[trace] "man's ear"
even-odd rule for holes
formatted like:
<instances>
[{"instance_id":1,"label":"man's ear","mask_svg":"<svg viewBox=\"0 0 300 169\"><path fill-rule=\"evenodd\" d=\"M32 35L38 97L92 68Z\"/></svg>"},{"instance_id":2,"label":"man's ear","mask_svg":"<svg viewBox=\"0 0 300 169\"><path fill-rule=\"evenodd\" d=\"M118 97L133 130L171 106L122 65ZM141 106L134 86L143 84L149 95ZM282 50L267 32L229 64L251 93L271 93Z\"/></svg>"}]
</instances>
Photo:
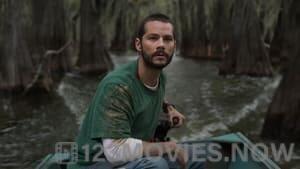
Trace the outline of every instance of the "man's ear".
<instances>
[{"instance_id":1,"label":"man's ear","mask_svg":"<svg viewBox=\"0 0 300 169\"><path fill-rule=\"evenodd\" d=\"M175 39L174 43L175 51L177 47L177 43Z\"/></svg>"},{"instance_id":2,"label":"man's ear","mask_svg":"<svg viewBox=\"0 0 300 169\"><path fill-rule=\"evenodd\" d=\"M143 51L142 50L142 44L140 43L142 43L140 39L141 38L136 38L135 41L135 49L139 52Z\"/></svg>"}]
</instances>

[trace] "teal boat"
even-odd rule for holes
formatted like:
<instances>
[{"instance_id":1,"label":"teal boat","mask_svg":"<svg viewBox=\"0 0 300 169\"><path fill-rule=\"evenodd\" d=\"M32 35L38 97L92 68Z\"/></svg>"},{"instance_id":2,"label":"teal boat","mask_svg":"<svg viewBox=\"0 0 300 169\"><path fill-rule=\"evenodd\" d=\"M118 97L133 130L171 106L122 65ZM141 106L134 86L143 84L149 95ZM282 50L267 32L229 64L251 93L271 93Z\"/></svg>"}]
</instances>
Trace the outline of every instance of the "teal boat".
<instances>
[{"instance_id":1,"label":"teal boat","mask_svg":"<svg viewBox=\"0 0 300 169\"><path fill-rule=\"evenodd\" d=\"M256 148L254 144L247 138L243 134L239 133L230 133L232 134L221 135L223 136L214 137L203 140L182 142L184 144L191 144L191 145L195 144L204 143L207 145L211 143L217 143L221 148L222 160L214 161L206 160L206 168L209 169L281 169L276 163L266 156L263 152ZM69 153L56 153L54 154L50 154L45 157L42 161L35 169L66 169L68 161L70 161L70 157ZM247 150L243 154L237 153L232 153L232 146L237 146L243 150ZM244 156L247 156L247 159L244 159ZM213 155L209 157L214 158Z\"/></svg>"}]
</instances>

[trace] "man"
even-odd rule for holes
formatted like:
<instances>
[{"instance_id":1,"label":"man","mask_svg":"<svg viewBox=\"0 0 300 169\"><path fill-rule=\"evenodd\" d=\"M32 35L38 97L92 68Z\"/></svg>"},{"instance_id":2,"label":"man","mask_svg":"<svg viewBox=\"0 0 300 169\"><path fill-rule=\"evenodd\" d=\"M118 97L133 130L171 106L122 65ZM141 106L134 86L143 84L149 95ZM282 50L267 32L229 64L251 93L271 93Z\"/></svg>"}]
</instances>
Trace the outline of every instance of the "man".
<instances>
[{"instance_id":1,"label":"man","mask_svg":"<svg viewBox=\"0 0 300 169\"><path fill-rule=\"evenodd\" d=\"M70 168L97 168L102 169L106 167L110 167L132 169L167 169L173 167L187 168L187 153L174 142L170 141L166 142L151 142L158 123L164 100L166 78L162 71L171 61L176 48L175 32L173 24L168 17L162 14L153 14L144 19L138 31L135 41L135 47L139 55L138 60L125 65L110 73L102 80L93 99L81 128L77 141L79 148L79 163ZM180 121L172 127L178 127L182 125L185 117L180 113L171 105L166 104L168 111L168 115L170 119L177 117ZM176 163L164 158L160 155L165 154L176 153ZM100 149L103 149L106 161L99 162L102 152ZM203 164L193 164L194 168L201 168Z\"/></svg>"}]
</instances>

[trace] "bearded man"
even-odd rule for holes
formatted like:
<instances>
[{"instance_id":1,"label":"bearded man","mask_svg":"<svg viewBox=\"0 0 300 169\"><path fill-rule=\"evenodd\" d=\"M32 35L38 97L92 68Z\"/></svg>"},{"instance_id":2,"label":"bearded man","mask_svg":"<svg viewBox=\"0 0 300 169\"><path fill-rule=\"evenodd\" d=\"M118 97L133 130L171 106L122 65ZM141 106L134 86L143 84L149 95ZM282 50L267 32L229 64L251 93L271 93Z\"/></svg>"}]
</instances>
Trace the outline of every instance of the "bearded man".
<instances>
[{"instance_id":1,"label":"bearded man","mask_svg":"<svg viewBox=\"0 0 300 169\"><path fill-rule=\"evenodd\" d=\"M166 78L162 70L170 63L174 54L176 47L176 40L174 26L169 17L162 14L152 14L144 19L139 27L135 41L135 48L139 55L138 59L119 68L109 73L100 83L81 127L77 142L79 149L79 160L77 164L68 168L91 168L95 169L112 168L141 169L145 168L152 169L187 168L199 169L203 168L203 163L198 163L188 162L187 152L173 141L159 142L151 142L156 128L158 124L160 115L163 106L166 106L169 119L175 118L179 119L177 124L171 124L175 127L179 127L183 124L185 117L175 109L175 107L165 102L165 90ZM169 160L165 155L176 152L176 161ZM102 147L105 161L100 162L96 159L101 156L99 152Z\"/></svg>"}]
</instances>

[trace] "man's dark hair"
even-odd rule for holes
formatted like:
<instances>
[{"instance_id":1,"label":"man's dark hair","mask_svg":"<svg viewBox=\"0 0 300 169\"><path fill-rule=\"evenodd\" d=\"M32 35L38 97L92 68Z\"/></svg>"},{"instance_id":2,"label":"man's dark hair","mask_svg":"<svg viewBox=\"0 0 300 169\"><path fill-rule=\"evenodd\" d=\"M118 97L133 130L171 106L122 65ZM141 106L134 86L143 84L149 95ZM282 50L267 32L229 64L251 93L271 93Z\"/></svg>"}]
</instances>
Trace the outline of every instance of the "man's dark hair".
<instances>
[{"instance_id":1,"label":"man's dark hair","mask_svg":"<svg viewBox=\"0 0 300 169\"><path fill-rule=\"evenodd\" d=\"M144 19L142 21L138 28L136 36L137 38L142 39L142 38L145 33L145 26L147 22L152 21L159 21L167 23L170 23L173 27L173 35L175 39L175 28L173 23L169 17L163 14L159 13L154 13L156 14L152 14L148 16Z\"/></svg>"}]
</instances>

